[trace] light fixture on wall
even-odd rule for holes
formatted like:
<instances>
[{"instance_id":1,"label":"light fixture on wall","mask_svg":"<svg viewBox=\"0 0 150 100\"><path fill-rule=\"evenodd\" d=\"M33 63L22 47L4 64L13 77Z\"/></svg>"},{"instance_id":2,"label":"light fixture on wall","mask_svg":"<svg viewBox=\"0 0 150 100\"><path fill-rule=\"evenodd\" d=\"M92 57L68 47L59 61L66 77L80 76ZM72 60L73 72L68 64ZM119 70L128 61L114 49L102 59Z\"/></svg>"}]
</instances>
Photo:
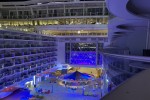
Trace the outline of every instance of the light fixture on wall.
<instances>
[{"instance_id":1,"label":"light fixture on wall","mask_svg":"<svg viewBox=\"0 0 150 100\"><path fill-rule=\"evenodd\" d=\"M100 22L96 22L96 24L103 24Z\"/></svg>"},{"instance_id":2,"label":"light fixture on wall","mask_svg":"<svg viewBox=\"0 0 150 100\"><path fill-rule=\"evenodd\" d=\"M37 3L37 5L41 5L43 3Z\"/></svg>"},{"instance_id":3,"label":"light fixture on wall","mask_svg":"<svg viewBox=\"0 0 150 100\"><path fill-rule=\"evenodd\" d=\"M82 32L78 31L78 35L79 34Z\"/></svg>"}]
</instances>

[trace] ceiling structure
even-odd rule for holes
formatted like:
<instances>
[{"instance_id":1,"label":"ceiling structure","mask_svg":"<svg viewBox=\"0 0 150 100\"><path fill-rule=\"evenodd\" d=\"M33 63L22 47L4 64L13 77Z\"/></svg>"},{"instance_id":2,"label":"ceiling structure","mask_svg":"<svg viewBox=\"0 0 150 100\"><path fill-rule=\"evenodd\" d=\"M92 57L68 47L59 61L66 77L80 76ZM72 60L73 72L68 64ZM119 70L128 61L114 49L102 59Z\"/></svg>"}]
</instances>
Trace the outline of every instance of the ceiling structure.
<instances>
[{"instance_id":1,"label":"ceiling structure","mask_svg":"<svg viewBox=\"0 0 150 100\"><path fill-rule=\"evenodd\" d=\"M150 16L150 8L149 3L150 5L150 0L129 0L129 2L127 4L127 10L133 14L135 14L136 16L145 17L143 18L148 18L149 20Z\"/></svg>"},{"instance_id":2,"label":"ceiling structure","mask_svg":"<svg viewBox=\"0 0 150 100\"><path fill-rule=\"evenodd\" d=\"M109 0L105 1L107 2L107 7L111 14L113 14L113 16L117 16L118 17L114 17L110 19L108 24L109 32L111 39L112 40L117 39L112 37L116 37L116 36L113 35L116 35L116 32L121 34L117 36L117 37L120 37L120 35L129 34L133 32L135 32L141 30L145 31L146 32L147 30L148 20L143 17L141 17L139 13L139 15L137 15L133 13L133 8L132 10L129 6L133 5L137 5L137 2L134 2L138 0L118 0L120 1L116 0ZM139 11L140 7L138 6L136 11ZM138 2L139 6L141 4L139 0ZM144 1L148 1L149 0L144 0ZM141 0L142 3L143 5L143 0L142 2ZM141 9L142 11L144 10L142 9ZM130 10L128 9L130 8Z\"/></svg>"}]
</instances>

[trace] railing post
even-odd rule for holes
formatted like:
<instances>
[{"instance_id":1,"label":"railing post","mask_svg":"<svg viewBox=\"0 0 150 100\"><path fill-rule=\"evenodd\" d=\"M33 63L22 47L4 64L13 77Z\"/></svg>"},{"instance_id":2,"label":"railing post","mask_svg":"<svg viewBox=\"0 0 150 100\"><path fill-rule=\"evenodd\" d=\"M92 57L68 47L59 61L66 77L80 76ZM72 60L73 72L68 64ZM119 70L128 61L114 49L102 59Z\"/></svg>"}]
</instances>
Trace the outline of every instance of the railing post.
<instances>
[{"instance_id":1,"label":"railing post","mask_svg":"<svg viewBox=\"0 0 150 100\"><path fill-rule=\"evenodd\" d=\"M146 41L146 49L149 49L149 38L150 26L150 21L148 20L147 32Z\"/></svg>"}]
</instances>

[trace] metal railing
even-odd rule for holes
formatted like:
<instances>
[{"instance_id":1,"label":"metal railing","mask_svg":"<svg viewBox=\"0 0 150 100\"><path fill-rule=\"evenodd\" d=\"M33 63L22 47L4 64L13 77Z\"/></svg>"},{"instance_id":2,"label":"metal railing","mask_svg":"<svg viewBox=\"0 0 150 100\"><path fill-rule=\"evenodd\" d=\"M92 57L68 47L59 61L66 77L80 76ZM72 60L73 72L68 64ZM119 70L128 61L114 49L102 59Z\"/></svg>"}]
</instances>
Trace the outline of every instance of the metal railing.
<instances>
[{"instance_id":1,"label":"metal railing","mask_svg":"<svg viewBox=\"0 0 150 100\"><path fill-rule=\"evenodd\" d=\"M96 16L108 16L108 14L107 13L103 15L103 13L101 12L85 12L87 13L79 12L71 13L73 12L69 13L58 13L44 14L30 15L17 15L19 16L15 15L4 15L0 16L0 19L27 19L40 18L44 18L53 17L51 18L56 17L71 17L86 16L91 16L89 17Z\"/></svg>"}]
</instances>

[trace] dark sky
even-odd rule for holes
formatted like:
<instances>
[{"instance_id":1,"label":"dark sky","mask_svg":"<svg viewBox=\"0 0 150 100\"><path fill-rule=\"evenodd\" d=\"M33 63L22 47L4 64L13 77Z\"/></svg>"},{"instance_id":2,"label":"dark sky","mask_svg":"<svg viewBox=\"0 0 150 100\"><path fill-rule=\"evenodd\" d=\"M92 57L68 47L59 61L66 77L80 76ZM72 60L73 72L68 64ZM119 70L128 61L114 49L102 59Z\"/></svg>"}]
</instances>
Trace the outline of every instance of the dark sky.
<instances>
[{"instance_id":1,"label":"dark sky","mask_svg":"<svg viewBox=\"0 0 150 100\"><path fill-rule=\"evenodd\" d=\"M28 0L0 0L0 2L15 2L18 1L16 2L23 1L30 1Z\"/></svg>"}]
</instances>

